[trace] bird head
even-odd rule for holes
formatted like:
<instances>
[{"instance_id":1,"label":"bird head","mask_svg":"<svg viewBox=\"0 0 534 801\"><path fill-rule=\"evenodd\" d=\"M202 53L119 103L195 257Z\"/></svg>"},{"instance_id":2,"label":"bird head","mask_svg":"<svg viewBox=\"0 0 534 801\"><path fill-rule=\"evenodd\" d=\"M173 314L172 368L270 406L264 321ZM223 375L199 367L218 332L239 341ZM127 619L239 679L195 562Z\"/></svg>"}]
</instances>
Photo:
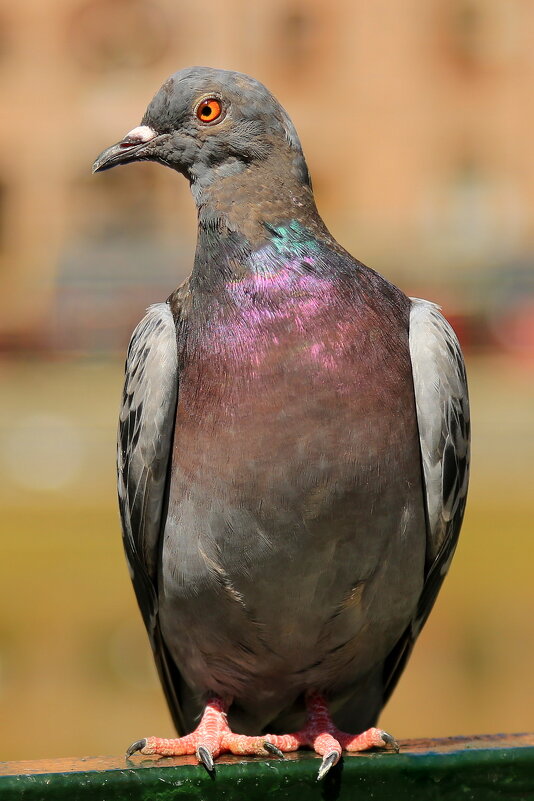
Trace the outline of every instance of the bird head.
<instances>
[{"instance_id":1,"label":"bird head","mask_svg":"<svg viewBox=\"0 0 534 801\"><path fill-rule=\"evenodd\" d=\"M298 137L289 116L267 89L259 82L241 73L203 67L194 67L174 73L163 85L150 103L140 124L127 133L123 139L102 152L93 164L93 173L136 161L155 161L179 171L200 188L209 185L216 179L235 174L267 161L273 155L287 163L287 167L300 182L309 184L309 176Z\"/></svg>"}]
</instances>

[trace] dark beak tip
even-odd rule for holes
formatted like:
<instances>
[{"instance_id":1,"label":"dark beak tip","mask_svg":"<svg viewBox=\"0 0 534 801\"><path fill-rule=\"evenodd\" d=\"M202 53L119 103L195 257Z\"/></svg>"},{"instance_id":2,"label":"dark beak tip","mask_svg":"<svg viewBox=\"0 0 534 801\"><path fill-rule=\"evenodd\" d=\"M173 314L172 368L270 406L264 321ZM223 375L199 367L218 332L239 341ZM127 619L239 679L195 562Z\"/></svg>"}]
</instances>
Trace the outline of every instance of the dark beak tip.
<instances>
[{"instance_id":1,"label":"dark beak tip","mask_svg":"<svg viewBox=\"0 0 534 801\"><path fill-rule=\"evenodd\" d=\"M92 166L92 174L102 171L115 165L112 159L110 159L110 152L111 148L108 148L98 155Z\"/></svg>"},{"instance_id":2,"label":"dark beak tip","mask_svg":"<svg viewBox=\"0 0 534 801\"><path fill-rule=\"evenodd\" d=\"M92 166L91 171L93 175L97 173L103 172L108 170L117 165L116 164L110 163L106 164L97 159Z\"/></svg>"},{"instance_id":3,"label":"dark beak tip","mask_svg":"<svg viewBox=\"0 0 534 801\"><path fill-rule=\"evenodd\" d=\"M121 141L109 147L100 153L92 165L92 174L104 171L128 162L134 160L125 155L133 153L139 150L142 143L139 143L136 148L132 143Z\"/></svg>"}]
</instances>

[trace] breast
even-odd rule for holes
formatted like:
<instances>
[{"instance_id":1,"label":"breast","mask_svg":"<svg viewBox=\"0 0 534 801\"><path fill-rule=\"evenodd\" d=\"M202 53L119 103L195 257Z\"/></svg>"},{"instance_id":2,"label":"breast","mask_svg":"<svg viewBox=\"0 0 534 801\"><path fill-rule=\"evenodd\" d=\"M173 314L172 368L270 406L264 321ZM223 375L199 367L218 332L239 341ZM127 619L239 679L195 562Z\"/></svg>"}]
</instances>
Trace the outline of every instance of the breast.
<instances>
[{"instance_id":1,"label":"breast","mask_svg":"<svg viewBox=\"0 0 534 801\"><path fill-rule=\"evenodd\" d=\"M249 683L260 693L262 669L269 675L284 663L304 669L317 661L318 642L326 652L350 644L366 629L378 585L398 609L384 624L383 639L394 642L412 611L423 579L424 529L417 434L406 324L402 309L388 301L385 312L353 292L342 292L327 283L282 297L262 297L243 291L238 303L213 309L212 321L190 337L181 374L174 445L168 522L165 531L166 599L177 611L176 626L190 622L200 643L210 642L211 662L221 650L225 653L224 679L235 695ZM421 562L420 575L401 583L409 559ZM380 636L361 649L361 662L372 662ZM211 639L199 629L200 609L209 615ZM182 648L189 648L187 661L201 660L193 642L187 646L182 635Z\"/></svg>"},{"instance_id":2,"label":"breast","mask_svg":"<svg viewBox=\"0 0 534 801\"><path fill-rule=\"evenodd\" d=\"M336 475L336 484L346 479L370 485L379 464L405 450L407 442L416 444L415 408L408 345L407 314L403 304L386 296L381 304L357 292L342 291L329 280L303 277L287 296L277 284L259 291L257 280L249 287L241 285L233 302L215 305L210 321L198 332L192 330L181 373L173 462L193 484L208 479L228 491L231 465L233 490L254 499L259 491L279 493L295 483L301 491L308 481L317 506L322 479Z\"/></svg>"}]
</instances>

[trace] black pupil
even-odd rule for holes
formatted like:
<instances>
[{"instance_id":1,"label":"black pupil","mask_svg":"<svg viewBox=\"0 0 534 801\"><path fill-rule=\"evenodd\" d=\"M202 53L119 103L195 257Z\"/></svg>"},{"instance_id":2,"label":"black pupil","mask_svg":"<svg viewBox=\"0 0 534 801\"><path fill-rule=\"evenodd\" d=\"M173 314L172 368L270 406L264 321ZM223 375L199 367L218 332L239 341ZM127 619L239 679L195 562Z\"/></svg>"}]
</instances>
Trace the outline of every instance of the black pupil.
<instances>
[{"instance_id":1,"label":"black pupil","mask_svg":"<svg viewBox=\"0 0 534 801\"><path fill-rule=\"evenodd\" d=\"M212 111L211 107L209 105L205 105L202 109L201 112L202 116L203 116L207 117L211 115Z\"/></svg>"}]
</instances>

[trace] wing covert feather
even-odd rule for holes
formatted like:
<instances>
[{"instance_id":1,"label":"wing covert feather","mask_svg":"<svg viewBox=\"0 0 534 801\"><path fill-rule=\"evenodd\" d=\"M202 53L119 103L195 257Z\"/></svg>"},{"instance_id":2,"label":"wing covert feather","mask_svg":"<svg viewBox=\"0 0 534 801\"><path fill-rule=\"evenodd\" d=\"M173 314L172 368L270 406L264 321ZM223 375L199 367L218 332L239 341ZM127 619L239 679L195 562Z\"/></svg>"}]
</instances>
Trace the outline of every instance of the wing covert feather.
<instances>
[{"instance_id":1,"label":"wing covert feather","mask_svg":"<svg viewBox=\"0 0 534 801\"><path fill-rule=\"evenodd\" d=\"M152 305L133 333L128 350L125 372L125 380L119 420L117 457L118 491L124 546L134 588L151 644L156 665L173 719L179 731L184 729L179 697L181 678L164 642L158 621L157 570L160 537L166 513L169 472L174 430L179 376L176 325L169 303Z\"/></svg>"},{"instance_id":2,"label":"wing covert feather","mask_svg":"<svg viewBox=\"0 0 534 801\"><path fill-rule=\"evenodd\" d=\"M464 512L469 478L470 418L467 383L464 361L456 335L435 304L413 298L410 319L410 346L427 513L427 563L430 567L444 550L452 557Z\"/></svg>"},{"instance_id":3,"label":"wing covert feather","mask_svg":"<svg viewBox=\"0 0 534 801\"><path fill-rule=\"evenodd\" d=\"M385 700L389 697L396 684L419 633L430 613L455 551L463 518L468 488L470 448L470 418L467 383L464 361L456 335L436 304L412 297L410 320L409 342L421 455L423 490L427 522L427 553L424 585L414 617L410 625L386 661L384 674Z\"/></svg>"}]
</instances>

